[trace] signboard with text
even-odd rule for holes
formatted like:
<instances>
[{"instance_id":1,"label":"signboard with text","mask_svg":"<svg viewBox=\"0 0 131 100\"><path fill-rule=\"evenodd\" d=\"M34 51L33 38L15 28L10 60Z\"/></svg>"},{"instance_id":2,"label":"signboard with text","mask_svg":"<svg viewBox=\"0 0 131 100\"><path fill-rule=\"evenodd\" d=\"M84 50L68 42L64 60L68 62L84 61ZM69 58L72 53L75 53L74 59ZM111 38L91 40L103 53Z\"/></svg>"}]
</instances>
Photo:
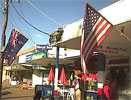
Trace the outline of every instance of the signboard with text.
<instances>
[{"instance_id":1,"label":"signboard with text","mask_svg":"<svg viewBox=\"0 0 131 100\"><path fill-rule=\"evenodd\" d=\"M38 60L39 59L47 58L47 52L45 51L40 51L42 52L37 52L33 54L26 55L26 61Z\"/></svg>"},{"instance_id":2,"label":"signboard with text","mask_svg":"<svg viewBox=\"0 0 131 100\"><path fill-rule=\"evenodd\" d=\"M52 47L48 45L42 44L36 44L35 47L38 52L43 51L53 50L52 49Z\"/></svg>"},{"instance_id":3,"label":"signboard with text","mask_svg":"<svg viewBox=\"0 0 131 100\"><path fill-rule=\"evenodd\" d=\"M98 52L106 54L117 55L129 56L129 51L127 46L126 45L118 44L109 43L107 44L108 43L104 43L100 45L97 49Z\"/></svg>"},{"instance_id":4,"label":"signboard with text","mask_svg":"<svg viewBox=\"0 0 131 100\"><path fill-rule=\"evenodd\" d=\"M31 60L36 60L44 58L47 58L47 52L45 51L41 51L43 52L38 52L31 55Z\"/></svg>"},{"instance_id":5,"label":"signboard with text","mask_svg":"<svg viewBox=\"0 0 131 100\"><path fill-rule=\"evenodd\" d=\"M43 66L39 65L32 65L32 69L45 69Z\"/></svg>"}]
</instances>

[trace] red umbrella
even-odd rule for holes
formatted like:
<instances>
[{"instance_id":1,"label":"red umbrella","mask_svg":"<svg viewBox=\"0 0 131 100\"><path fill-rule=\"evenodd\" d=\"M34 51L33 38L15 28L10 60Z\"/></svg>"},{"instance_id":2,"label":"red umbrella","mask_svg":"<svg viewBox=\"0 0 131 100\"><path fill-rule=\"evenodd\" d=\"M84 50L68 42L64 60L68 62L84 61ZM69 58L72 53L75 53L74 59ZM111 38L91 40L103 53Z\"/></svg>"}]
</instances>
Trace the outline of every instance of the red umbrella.
<instances>
[{"instance_id":1,"label":"red umbrella","mask_svg":"<svg viewBox=\"0 0 131 100\"><path fill-rule=\"evenodd\" d=\"M53 69L51 67L50 72L48 76L48 81L53 81L54 83L55 79Z\"/></svg>"},{"instance_id":2,"label":"red umbrella","mask_svg":"<svg viewBox=\"0 0 131 100\"><path fill-rule=\"evenodd\" d=\"M98 79L98 75L94 74L89 74L88 78L92 80L97 80Z\"/></svg>"},{"instance_id":3,"label":"red umbrella","mask_svg":"<svg viewBox=\"0 0 131 100\"><path fill-rule=\"evenodd\" d=\"M60 79L59 79L61 84L67 85L66 75L65 74L64 68L63 66L61 74Z\"/></svg>"}]
</instances>

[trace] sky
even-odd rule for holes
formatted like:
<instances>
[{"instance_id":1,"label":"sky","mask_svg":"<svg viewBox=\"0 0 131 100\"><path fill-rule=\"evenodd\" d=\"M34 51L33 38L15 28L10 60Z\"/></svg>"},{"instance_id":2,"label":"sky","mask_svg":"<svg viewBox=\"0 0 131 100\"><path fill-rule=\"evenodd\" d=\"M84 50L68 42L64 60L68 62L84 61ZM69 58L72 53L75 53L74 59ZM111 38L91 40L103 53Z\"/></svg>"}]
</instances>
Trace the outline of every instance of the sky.
<instances>
[{"instance_id":1,"label":"sky","mask_svg":"<svg viewBox=\"0 0 131 100\"><path fill-rule=\"evenodd\" d=\"M56 28L65 26L66 25L70 24L84 17L85 7L85 3L87 2L91 4L92 6L98 10L99 10L119 0L20 0L20 3L18 3L18 0L12 0L12 2L15 7L20 14L31 24L41 30L49 34L53 33L54 32ZM26 44L22 47L21 51L32 47L36 44L34 43L43 44L47 44L49 39L49 36L36 30L26 23L16 12L12 6L12 5L13 4L9 3L8 26L7 24L6 35L6 45L7 43L12 30L12 26L19 30L21 33L30 38ZM4 15L3 14L2 9L0 9L0 40L1 42L2 31L2 27ZM0 0L0 4L1 8L4 8L4 0ZM37 8L35 8L28 2L30 2ZM40 9L41 13L39 11ZM1 44L0 46L1 48ZM55 21L52 21L53 20Z\"/></svg>"}]
</instances>

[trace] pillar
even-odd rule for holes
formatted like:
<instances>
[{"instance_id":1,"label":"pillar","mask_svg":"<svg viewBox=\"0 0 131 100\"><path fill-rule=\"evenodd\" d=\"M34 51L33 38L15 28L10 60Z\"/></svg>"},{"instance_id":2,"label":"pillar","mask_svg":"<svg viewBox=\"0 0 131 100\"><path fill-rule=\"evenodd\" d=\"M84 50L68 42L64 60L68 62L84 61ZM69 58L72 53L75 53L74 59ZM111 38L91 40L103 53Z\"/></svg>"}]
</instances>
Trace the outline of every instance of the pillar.
<instances>
[{"instance_id":1,"label":"pillar","mask_svg":"<svg viewBox=\"0 0 131 100\"><path fill-rule=\"evenodd\" d=\"M55 81L54 92L54 96L57 96L57 92L58 82L58 74L59 62L59 47L57 47L56 50L56 62L55 75Z\"/></svg>"},{"instance_id":2,"label":"pillar","mask_svg":"<svg viewBox=\"0 0 131 100\"><path fill-rule=\"evenodd\" d=\"M105 55L104 57L103 53L99 53L98 56L98 86L97 84L98 90L98 94L101 95L102 93L103 84L105 80L106 75L105 68Z\"/></svg>"}]
</instances>

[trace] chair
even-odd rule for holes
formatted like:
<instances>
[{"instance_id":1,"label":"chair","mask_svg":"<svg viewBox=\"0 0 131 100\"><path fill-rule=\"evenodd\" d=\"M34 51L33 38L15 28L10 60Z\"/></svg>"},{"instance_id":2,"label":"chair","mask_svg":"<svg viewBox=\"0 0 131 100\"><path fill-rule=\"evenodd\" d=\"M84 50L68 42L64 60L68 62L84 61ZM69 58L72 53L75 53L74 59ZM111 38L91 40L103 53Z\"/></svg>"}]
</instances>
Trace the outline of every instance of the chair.
<instances>
[{"instance_id":1,"label":"chair","mask_svg":"<svg viewBox=\"0 0 131 100\"><path fill-rule=\"evenodd\" d=\"M67 88L63 87L59 88L61 87L58 87L58 96L62 97L62 98L59 100L62 100L62 99L63 98L63 100L64 100L68 100L66 99L67 97L67 95L69 92Z\"/></svg>"},{"instance_id":2,"label":"chair","mask_svg":"<svg viewBox=\"0 0 131 100\"><path fill-rule=\"evenodd\" d=\"M74 97L75 91L74 93L74 88L70 88L68 93L67 96L67 100L74 100L75 98Z\"/></svg>"},{"instance_id":3,"label":"chair","mask_svg":"<svg viewBox=\"0 0 131 100\"><path fill-rule=\"evenodd\" d=\"M58 89L58 94L59 96L63 96L63 88L62 90L59 86Z\"/></svg>"}]
</instances>

